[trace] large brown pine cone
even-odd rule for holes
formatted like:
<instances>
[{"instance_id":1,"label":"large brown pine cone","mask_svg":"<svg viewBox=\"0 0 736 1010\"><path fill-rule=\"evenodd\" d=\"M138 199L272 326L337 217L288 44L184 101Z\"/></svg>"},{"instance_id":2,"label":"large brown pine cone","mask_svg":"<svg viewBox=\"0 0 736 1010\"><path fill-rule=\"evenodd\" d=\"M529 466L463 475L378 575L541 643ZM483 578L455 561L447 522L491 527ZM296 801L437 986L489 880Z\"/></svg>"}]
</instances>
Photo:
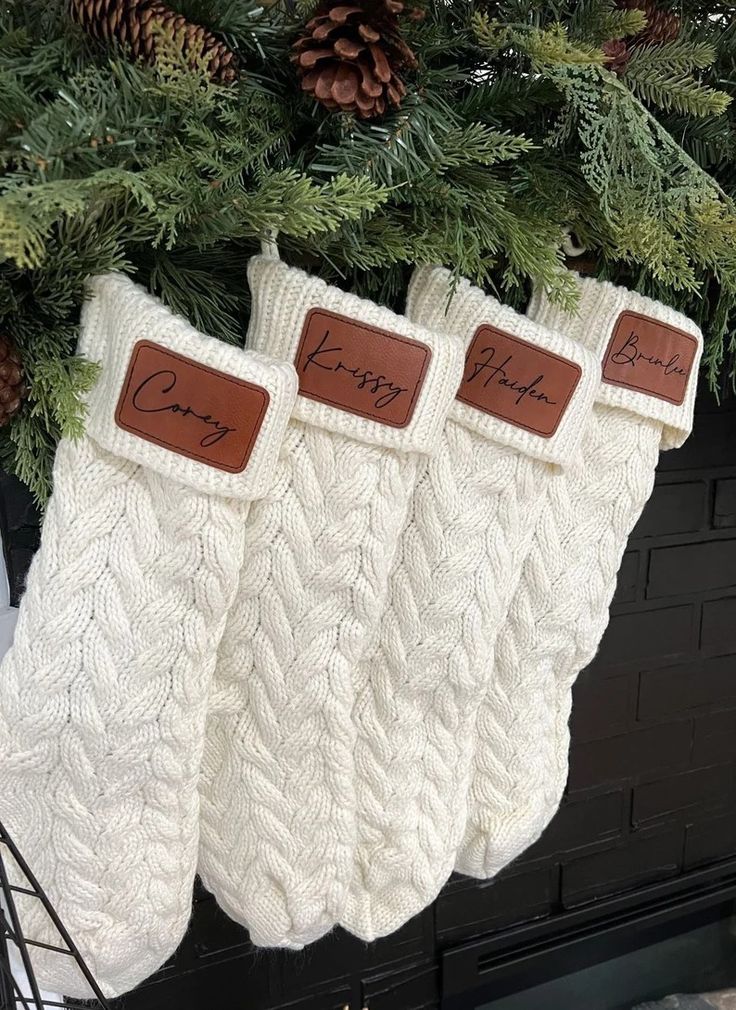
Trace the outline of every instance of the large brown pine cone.
<instances>
[{"instance_id":1,"label":"large brown pine cone","mask_svg":"<svg viewBox=\"0 0 736 1010\"><path fill-rule=\"evenodd\" d=\"M325 0L293 46L292 59L296 66L302 88L329 109L353 112L361 118L367 119L382 115L389 105L399 107L407 89L399 74L402 69L417 67L415 55L401 36L400 16L405 13L414 19L422 16L416 8L405 11L403 0L363 0L359 3L349 4Z\"/></svg>"},{"instance_id":2,"label":"large brown pine cone","mask_svg":"<svg viewBox=\"0 0 736 1010\"><path fill-rule=\"evenodd\" d=\"M70 0L70 15L93 37L106 42L116 41L129 49L133 57L154 65L156 61L156 47L162 33L173 38L186 58L193 64L204 58L212 81L224 84L230 83L237 77L237 61L235 55L223 41L202 26L190 22L158 0Z\"/></svg>"}]
</instances>

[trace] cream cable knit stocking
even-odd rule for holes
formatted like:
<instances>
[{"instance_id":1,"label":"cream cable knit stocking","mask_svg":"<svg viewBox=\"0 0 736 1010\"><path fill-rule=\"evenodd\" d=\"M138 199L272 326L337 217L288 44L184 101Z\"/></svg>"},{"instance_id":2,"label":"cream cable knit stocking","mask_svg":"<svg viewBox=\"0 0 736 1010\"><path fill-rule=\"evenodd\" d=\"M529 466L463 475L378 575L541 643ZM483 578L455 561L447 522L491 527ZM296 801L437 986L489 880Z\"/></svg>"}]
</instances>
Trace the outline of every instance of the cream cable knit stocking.
<instances>
[{"instance_id":1,"label":"cream cable knit stocking","mask_svg":"<svg viewBox=\"0 0 736 1010\"><path fill-rule=\"evenodd\" d=\"M493 647L526 553L549 477L573 455L597 385L596 360L571 340L540 327L462 280L448 307L451 275L442 268L422 268L415 273L409 292L407 315L424 325L459 336L467 350L465 374L436 453L427 463L414 493L412 507L391 576L389 596L376 641L360 663L356 676L358 842L355 875L341 924L366 941L393 931L431 902L451 872L464 829L467 783L473 751L475 715L492 665Z\"/></svg>"},{"instance_id":2,"label":"cream cable knit stocking","mask_svg":"<svg viewBox=\"0 0 736 1010\"><path fill-rule=\"evenodd\" d=\"M244 519L250 499L266 492L296 392L294 369L201 335L125 277L109 275L95 280L83 316L79 353L102 364L100 378L90 396L87 433L77 441L61 440L54 468L54 490L22 603L14 643L0 669L0 814L106 994L124 993L154 971L177 948L188 923L198 844L197 788L208 692L218 644L237 584L243 552ZM73 996L92 995L71 958L36 948L32 957L43 985ZM16 894L25 934L51 945L60 941L36 899Z\"/></svg>"},{"instance_id":3,"label":"cream cable knit stocking","mask_svg":"<svg viewBox=\"0 0 736 1010\"><path fill-rule=\"evenodd\" d=\"M435 450L461 375L463 349L458 341L423 330L408 320L267 258L257 257L248 270L254 298L249 344L297 364L300 392L279 465L274 493L252 510L246 534L246 558L241 584L220 650L203 763L200 874L229 916L246 924L256 945L299 947L320 937L340 919L352 871L355 829L353 689L351 674L384 603L390 567L416 478L420 455Z\"/></svg>"},{"instance_id":4,"label":"cream cable knit stocking","mask_svg":"<svg viewBox=\"0 0 736 1010\"><path fill-rule=\"evenodd\" d=\"M542 324L560 329L595 352L602 365L603 379L584 436L581 463L554 480L504 628L498 640L494 673L478 717L478 738L466 836L456 869L475 877L491 877L537 839L558 806L567 776L568 729L572 685L578 672L592 659L607 623L618 568L629 535L651 491L659 450L680 446L690 432L702 339L697 326L674 310L632 292L592 280L579 280L581 295L579 315L570 317L538 295L528 313Z\"/></svg>"}]
</instances>

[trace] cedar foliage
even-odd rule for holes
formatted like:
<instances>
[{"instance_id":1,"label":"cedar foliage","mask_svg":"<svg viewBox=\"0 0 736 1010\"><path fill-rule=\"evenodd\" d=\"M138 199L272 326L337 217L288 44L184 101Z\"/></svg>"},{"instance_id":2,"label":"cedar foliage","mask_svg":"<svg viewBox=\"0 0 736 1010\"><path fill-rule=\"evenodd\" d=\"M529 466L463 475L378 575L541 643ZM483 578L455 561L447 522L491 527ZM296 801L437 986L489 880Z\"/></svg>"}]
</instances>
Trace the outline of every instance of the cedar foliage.
<instances>
[{"instance_id":1,"label":"cedar foliage","mask_svg":"<svg viewBox=\"0 0 736 1010\"><path fill-rule=\"evenodd\" d=\"M301 91L290 58L291 46L316 6L311 0L260 4L253 0L173 0L168 6L219 36L236 54L242 74L230 88L217 85L164 32L157 41L155 68L131 60L125 50L94 41L70 18L66 0L0 0L0 325L21 352L30 394L24 408L0 434L0 460L45 499L56 441L84 429L83 395L95 378L95 365L73 357L85 277L112 269L127 271L203 330L230 342L241 342L249 308L244 264L262 240L276 233L285 260L396 307L413 263L442 262L514 304L523 304L531 283L543 285L571 308L574 295L560 246L564 230L570 230L595 254L599 274L668 301L699 319L708 337L705 369L714 388L734 379L736 295L736 150L731 95L736 85L736 26L726 5L677 4L683 26L677 39L658 46L635 46L623 71L608 71L604 44L640 34L647 24L641 11L621 9L611 0L572 2L424 0L425 17L405 25L406 41L418 58L400 108L369 122L327 110Z\"/></svg>"}]
</instances>

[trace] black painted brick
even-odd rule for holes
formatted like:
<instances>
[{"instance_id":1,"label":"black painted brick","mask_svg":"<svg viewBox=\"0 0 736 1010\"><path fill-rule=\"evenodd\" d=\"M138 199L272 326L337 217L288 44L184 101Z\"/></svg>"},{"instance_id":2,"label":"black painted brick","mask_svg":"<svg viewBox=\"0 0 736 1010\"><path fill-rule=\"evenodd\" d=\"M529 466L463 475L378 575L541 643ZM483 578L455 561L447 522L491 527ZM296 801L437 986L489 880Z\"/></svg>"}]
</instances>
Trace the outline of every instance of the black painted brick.
<instances>
[{"instance_id":1,"label":"black painted brick","mask_svg":"<svg viewBox=\"0 0 736 1010\"><path fill-rule=\"evenodd\" d=\"M684 865L686 869L709 864L724 858L731 857L736 853L736 810L719 816L706 819L702 818L687 827L686 834Z\"/></svg>"},{"instance_id":2,"label":"black painted brick","mask_svg":"<svg viewBox=\"0 0 736 1010\"><path fill-rule=\"evenodd\" d=\"M712 523L715 529L736 527L736 478L721 479L715 483Z\"/></svg>"},{"instance_id":3,"label":"black painted brick","mask_svg":"<svg viewBox=\"0 0 736 1010\"><path fill-rule=\"evenodd\" d=\"M705 655L722 655L736 652L736 597L732 596L717 600L707 601L703 604L701 628L701 649Z\"/></svg>"},{"instance_id":4,"label":"black painted brick","mask_svg":"<svg viewBox=\"0 0 736 1010\"><path fill-rule=\"evenodd\" d=\"M197 904L197 920L200 927L196 933L188 933L178 955L184 968L184 958L187 966L196 967L199 961L223 954L230 956L234 953L242 953L253 949L250 945L247 931L228 917L219 907L209 894L206 899L201 899Z\"/></svg>"},{"instance_id":5,"label":"black painted brick","mask_svg":"<svg viewBox=\"0 0 736 1010\"><path fill-rule=\"evenodd\" d=\"M662 768L679 768L688 765L691 750L692 728L689 721L678 721L632 732L603 740L580 744L574 743L571 752L569 787L571 791L625 779Z\"/></svg>"},{"instance_id":6,"label":"black painted brick","mask_svg":"<svg viewBox=\"0 0 736 1010\"><path fill-rule=\"evenodd\" d=\"M647 598L658 598L696 593L712 590L727 589L736 585L736 539L661 548L651 550L647 589Z\"/></svg>"},{"instance_id":7,"label":"black painted brick","mask_svg":"<svg viewBox=\"0 0 736 1010\"><path fill-rule=\"evenodd\" d=\"M569 908L611 894L642 886L654 880L664 879L677 873L680 865L683 842L683 828L676 828L664 833L643 837L632 836L628 845L580 858L563 866L561 891L563 906Z\"/></svg>"},{"instance_id":8,"label":"black painted brick","mask_svg":"<svg viewBox=\"0 0 736 1010\"><path fill-rule=\"evenodd\" d=\"M620 789L612 792L577 801L566 798L555 816L541 837L523 856L523 862L549 857L554 854L567 852L615 838L621 834L624 806L628 794Z\"/></svg>"},{"instance_id":9,"label":"black painted brick","mask_svg":"<svg viewBox=\"0 0 736 1010\"><path fill-rule=\"evenodd\" d=\"M690 603L648 610L638 610L631 613L613 615L600 646L601 661L609 664L622 664L654 657L677 656L689 651L692 643L693 609Z\"/></svg>"},{"instance_id":10,"label":"black painted brick","mask_svg":"<svg viewBox=\"0 0 736 1010\"><path fill-rule=\"evenodd\" d=\"M419 959L424 955L422 920L424 916L418 915L390 937L382 939L368 945L338 928L317 943L310 945L300 952L288 951L268 951L265 955L272 959L275 972L287 992L299 993L312 986L316 992L324 979L338 979L350 972L368 971L393 961Z\"/></svg>"},{"instance_id":11,"label":"black painted brick","mask_svg":"<svg viewBox=\"0 0 736 1010\"><path fill-rule=\"evenodd\" d=\"M659 536L699 531L704 525L706 516L707 485L704 481L688 482L656 485L654 490L632 534L632 538Z\"/></svg>"},{"instance_id":12,"label":"black painted brick","mask_svg":"<svg viewBox=\"0 0 736 1010\"><path fill-rule=\"evenodd\" d=\"M691 815L694 808L726 804L733 798L734 772L730 765L712 767L692 770L663 779L636 786L633 793L632 822L634 826L673 815L684 810L689 810Z\"/></svg>"},{"instance_id":13,"label":"black painted brick","mask_svg":"<svg viewBox=\"0 0 736 1010\"><path fill-rule=\"evenodd\" d=\"M288 1007L292 1010L342 1010L351 1006L352 988L344 983L327 983L320 984L320 990L309 995L298 998L296 992L285 999L280 999L275 1005L282 1007ZM239 990L244 996L248 992L247 985L247 976L241 976ZM211 1007L212 1003L196 1005ZM248 999L248 1007L252 1005Z\"/></svg>"},{"instance_id":14,"label":"black painted brick","mask_svg":"<svg viewBox=\"0 0 736 1010\"><path fill-rule=\"evenodd\" d=\"M209 1008L218 1005L218 994L233 994L247 990L249 1006L267 1009L280 1005L280 999L268 993L268 975L263 969L263 962L240 958L212 965L209 969L175 976L160 983L125 996L116 1006L120 1006L120 1010L159 1010L163 1007L170 1008ZM347 990L331 999L330 987L326 986L322 1007L326 1010L342 1010L346 1001Z\"/></svg>"},{"instance_id":15,"label":"black painted brick","mask_svg":"<svg viewBox=\"0 0 736 1010\"><path fill-rule=\"evenodd\" d=\"M675 452L670 451L660 454L659 471L668 473L685 470L710 470L718 467L734 465L734 445L736 445L736 414L723 412L701 415L691 435L682 447Z\"/></svg>"},{"instance_id":16,"label":"black painted brick","mask_svg":"<svg viewBox=\"0 0 736 1010\"><path fill-rule=\"evenodd\" d=\"M467 887L445 889L436 903L436 927L438 939L445 943L458 941L490 930L540 917L549 914L556 892L556 877L553 883L549 868L545 867L520 873L504 873L491 882L469 882Z\"/></svg>"},{"instance_id":17,"label":"black painted brick","mask_svg":"<svg viewBox=\"0 0 736 1010\"><path fill-rule=\"evenodd\" d=\"M571 717L571 730L574 740L579 743L621 734L628 728L630 678L628 674L605 678L600 675L598 670L588 669L578 678L573 693L573 707Z\"/></svg>"},{"instance_id":18,"label":"black painted brick","mask_svg":"<svg viewBox=\"0 0 736 1010\"><path fill-rule=\"evenodd\" d=\"M365 978L362 985L362 1006L372 1010L416 1010L434 1004L439 998L439 967L431 962L414 965L408 968Z\"/></svg>"},{"instance_id":19,"label":"black painted brick","mask_svg":"<svg viewBox=\"0 0 736 1010\"><path fill-rule=\"evenodd\" d=\"M645 671L641 674L638 705L638 717L642 719L661 718L712 706L736 706L736 656L726 656L706 660L701 663L695 661L652 671Z\"/></svg>"},{"instance_id":20,"label":"black painted brick","mask_svg":"<svg viewBox=\"0 0 736 1010\"><path fill-rule=\"evenodd\" d=\"M723 763L736 761L736 710L727 710L698 718L695 722L693 753L692 760L694 765L703 766L718 762Z\"/></svg>"},{"instance_id":21,"label":"black painted brick","mask_svg":"<svg viewBox=\"0 0 736 1010\"><path fill-rule=\"evenodd\" d=\"M627 551L624 555L618 574L617 585L613 600L613 604L634 602L637 597L637 591L639 571L640 555L638 551Z\"/></svg>"}]
</instances>

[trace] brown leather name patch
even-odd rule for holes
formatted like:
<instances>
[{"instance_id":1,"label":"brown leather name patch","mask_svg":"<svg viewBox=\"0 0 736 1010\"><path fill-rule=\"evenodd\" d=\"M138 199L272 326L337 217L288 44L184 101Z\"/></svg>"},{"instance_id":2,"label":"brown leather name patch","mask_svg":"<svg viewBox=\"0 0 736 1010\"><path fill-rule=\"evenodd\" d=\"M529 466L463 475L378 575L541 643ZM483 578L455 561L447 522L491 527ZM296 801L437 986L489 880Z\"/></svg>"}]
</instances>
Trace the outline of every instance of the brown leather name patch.
<instances>
[{"instance_id":1,"label":"brown leather name patch","mask_svg":"<svg viewBox=\"0 0 736 1010\"><path fill-rule=\"evenodd\" d=\"M423 343L374 327L320 308L314 308L307 314L295 361L300 395L396 428L405 428L411 421L431 357L431 349Z\"/></svg>"},{"instance_id":2,"label":"brown leather name patch","mask_svg":"<svg viewBox=\"0 0 736 1010\"><path fill-rule=\"evenodd\" d=\"M264 388L209 367L154 343L142 340L134 346L115 416L118 427L181 455L227 472L238 473L245 469L266 413L270 397Z\"/></svg>"},{"instance_id":3,"label":"brown leather name patch","mask_svg":"<svg viewBox=\"0 0 736 1010\"><path fill-rule=\"evenodd\" d=\"M456 397L462 402L540 436L549 438L556 432L582 374L580 365L489 325L481 325L476 332L466 355L464 376Z\"/></svg>"},{"instance_id":4,"label":"brown leather name patch","mask_svg":"<svg viewBox=\"0 0 736 1010\"><path fill-rule=\"evenodd\" d=\"M683 404L698 345L696 338L690 334L659 321L634 312L624 311L618 318L604 358L602 374L604 382L642 392L677 405Z\"/></svg>"}]
</instances>

